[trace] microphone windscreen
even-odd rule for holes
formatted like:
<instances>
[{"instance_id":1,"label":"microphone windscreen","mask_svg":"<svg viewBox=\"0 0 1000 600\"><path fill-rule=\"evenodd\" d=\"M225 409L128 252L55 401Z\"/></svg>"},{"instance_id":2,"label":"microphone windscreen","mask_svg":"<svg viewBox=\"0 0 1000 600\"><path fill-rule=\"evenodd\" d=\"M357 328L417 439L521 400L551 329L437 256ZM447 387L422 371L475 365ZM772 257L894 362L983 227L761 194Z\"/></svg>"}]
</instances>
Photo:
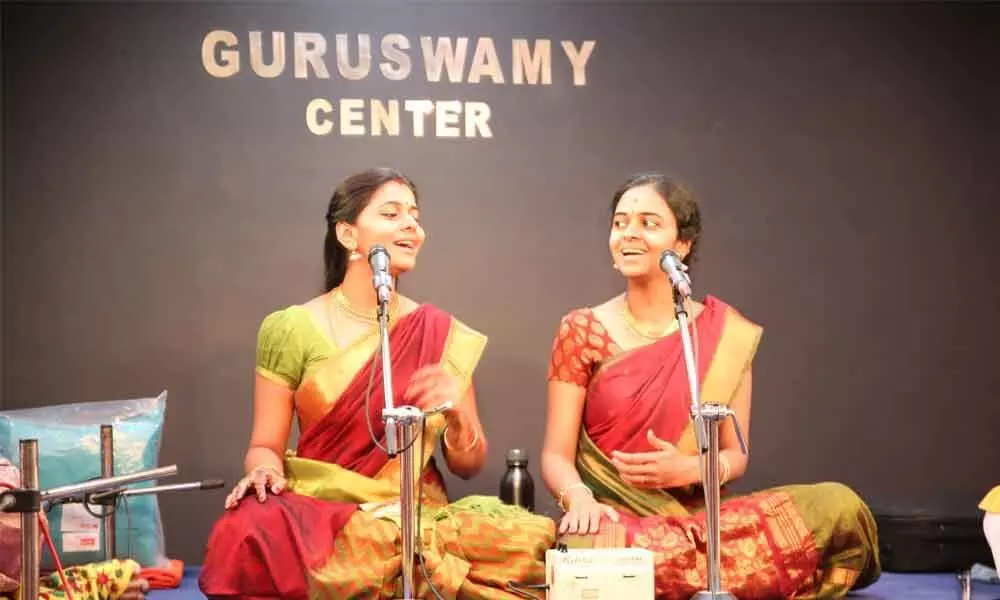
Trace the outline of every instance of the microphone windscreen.
<instances>
[{"instance_id":1,"label":"microphone windscreen","mask_svg":"<svg viewBox=\"0 0 1000 600\"><path fill-rule=\"evenodd\" d=\"M387 271L389 266L389 253L382 245L374 245L368 253L368 258L369 264L373 271Z\"/></svg>"}]
</instances>

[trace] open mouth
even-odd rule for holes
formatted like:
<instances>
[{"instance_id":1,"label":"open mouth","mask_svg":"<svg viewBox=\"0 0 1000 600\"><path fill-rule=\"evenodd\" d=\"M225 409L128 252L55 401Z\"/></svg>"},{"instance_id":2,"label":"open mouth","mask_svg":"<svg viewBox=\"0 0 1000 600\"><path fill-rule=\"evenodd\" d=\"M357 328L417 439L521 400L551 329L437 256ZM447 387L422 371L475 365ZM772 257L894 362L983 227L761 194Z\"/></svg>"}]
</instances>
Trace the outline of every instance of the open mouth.
<instances>
[{"instance_id":1,"label":"open mouth","mask_svg":"<svg viewBox=\"0 0 1000 600\"><path fill-rule=\"evenodd\" d=\"M398 241L394 242L394 246L410 251L414 251L417 245L414 241L402 240L404 241Z\"/></svg>"},{"instance_id":2,"label":"open mouth","mask_svg":"<svg viewBox=\"0 0 1000 600\"><path fill-rule=\"evenodd\" d=\"M623 249L619 252L623 257L627 257L642 256L646 254L646 250L634 249L630 248L628 249Z\"/></svg>"}]
</instances>

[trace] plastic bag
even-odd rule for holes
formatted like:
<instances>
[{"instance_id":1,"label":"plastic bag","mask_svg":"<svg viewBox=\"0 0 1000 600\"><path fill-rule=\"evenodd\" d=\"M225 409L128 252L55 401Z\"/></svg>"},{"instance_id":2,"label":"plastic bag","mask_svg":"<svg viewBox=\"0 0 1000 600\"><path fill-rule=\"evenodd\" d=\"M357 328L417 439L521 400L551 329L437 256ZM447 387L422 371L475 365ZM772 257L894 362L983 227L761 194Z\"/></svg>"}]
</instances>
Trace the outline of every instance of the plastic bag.
<instances>
[{"instance_id":1,"label":"plastic bag","mask_svg":"<svg viewBox=\"0 0 1000 600\"><path fill-rule=\"evenodd\" d=\"M40 488L44 490L85 481L100 477L100 425L113 425L114 451L114 474L120 475L157 468L158 464L167 395L165 390L158 397L99 402L67 404L0 412L0 455L17 464L19 460L19 440L38 439ZM147 494L120 499L116 509L116 558L132 558L145 567L167 567L164 536L156 494ZM81 504L64 504L53 506L47 514L53 543L65 567L105 560L103 534L105 520L92 517ZM44 570L54 568L54 562L46 547L42 555L41 565ZM135 488L156 485L153 481L128 486ZM92 507L98 514L104 507Z\"/></svg>"}]
</instances>

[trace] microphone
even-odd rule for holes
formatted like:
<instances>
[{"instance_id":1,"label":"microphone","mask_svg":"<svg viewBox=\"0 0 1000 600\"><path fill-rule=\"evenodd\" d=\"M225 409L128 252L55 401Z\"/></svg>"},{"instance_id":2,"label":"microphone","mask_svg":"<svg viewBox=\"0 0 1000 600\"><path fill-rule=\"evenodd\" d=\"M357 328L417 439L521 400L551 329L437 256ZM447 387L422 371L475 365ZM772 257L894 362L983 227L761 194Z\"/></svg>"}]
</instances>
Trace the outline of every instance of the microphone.
<instances>
[{"instance_id":1,"label":"microphone","mask_svg":"<svg viewBox=\"0 0 1000 600\"><path fill-rule=\"evenodd\" d=\"M678 254L672 250L667 249L661 254L660 267L668 276L676 293L682 298L686 298L690 296L692 292L689 278L683 270L682 262Z\"/></svg>"},{"instance_id":2,"label":"microphone","mask_svg":"<svg viewBox=\"0 0 1000 600\"><path fill-rule=\"evenodd\" d=\"M374 245L368 253L368 259L373 275L373 283L381 312L383 306L388 304L390 295L392 288L392 279L389 273L389 269L390 259L388 251L381 245Z\"/></svg>"},{"instance_id":3,"label":"microphone","mask_svg":"<svg viewBox=\"0 0 1000 600\"><path fill-rule=\"evenodd\" d=\"M206 490L224 487L225 483L222 479L209 479L205 480L177 484L153 486L146 488L125 488L121 487L91 494L87 499L89 503L101 503L105 500L117 496L128 496L152 494L175 491L198 490Z\"/></svg>"}]
</instances>

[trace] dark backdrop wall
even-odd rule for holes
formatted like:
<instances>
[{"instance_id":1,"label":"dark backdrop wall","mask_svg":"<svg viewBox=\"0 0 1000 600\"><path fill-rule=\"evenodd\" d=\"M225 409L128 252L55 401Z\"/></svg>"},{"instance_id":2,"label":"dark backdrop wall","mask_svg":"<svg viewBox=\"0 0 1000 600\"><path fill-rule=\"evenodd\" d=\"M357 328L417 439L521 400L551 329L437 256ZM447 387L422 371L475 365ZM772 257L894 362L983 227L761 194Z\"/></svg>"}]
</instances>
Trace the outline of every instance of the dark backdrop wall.
<instances>
[{"instance_id":1,"label":"dark backdrop wall","mask_svg":"<svg viewBox=\"0 0 1000 600\"><path fill-rule=\"evenodd\" d=\"M495 493L507 447L527 447L536 477L543 427L548 352L559 318L573 307L598 303L622 291L607 250L609 196L629 173L665 169L691 184L702 199L706 231L702 259L694 271L697 290L720 296L766 327L755 368L751 467L741 489L818 480L844 480L871 501L960 499L970 507L997 481L1000 371L996 368L998 251L998 10L964 6L844 7L434 3L346 5L181 4L4 5L3 70L2 396L5 408L152 395L170 390L162 464L179 463L185 478L238 477L249 432L255 335L264 314L320 293L323 213L338 180L370 165L393 165L414 176L423 193L423 219L429 238L417 270L404 279L406 293L445 307L492 338L477 377L481 410L493 450L481 477L451 483L453 494ZM437 137L430 119L424 137L415 137L406 112L398 136L343 135L337 111L329 136L309 132L305 108L314 99L431 100L487 103L491 137ZM504 82L429 82L421 59L420 36L469 37L467 67L482 35L493 39ZM196 563L225 494L164 495L162 501L170 554ZM510 52L514 38L551 40L551 84L515 84ZM214 77L202 65L202 40L215 29L234 33L241 70L231 77ZM327 79L295 77L294 31L325 39ZM249 31L263 31L263 64L271 64L271 31L286 33L286 69L273 79L253 74ZM382 36L397 33L408 39L413 71L402 80L388 80L380 69ZM371 34L372 73L356 81L341 76L335 57L337 34L347 34L350 66L357 64L357 34ZM596 43L577 86L563 42ZM540 491L544 511L555 507Z\"/></svg>"}]
</instances>

